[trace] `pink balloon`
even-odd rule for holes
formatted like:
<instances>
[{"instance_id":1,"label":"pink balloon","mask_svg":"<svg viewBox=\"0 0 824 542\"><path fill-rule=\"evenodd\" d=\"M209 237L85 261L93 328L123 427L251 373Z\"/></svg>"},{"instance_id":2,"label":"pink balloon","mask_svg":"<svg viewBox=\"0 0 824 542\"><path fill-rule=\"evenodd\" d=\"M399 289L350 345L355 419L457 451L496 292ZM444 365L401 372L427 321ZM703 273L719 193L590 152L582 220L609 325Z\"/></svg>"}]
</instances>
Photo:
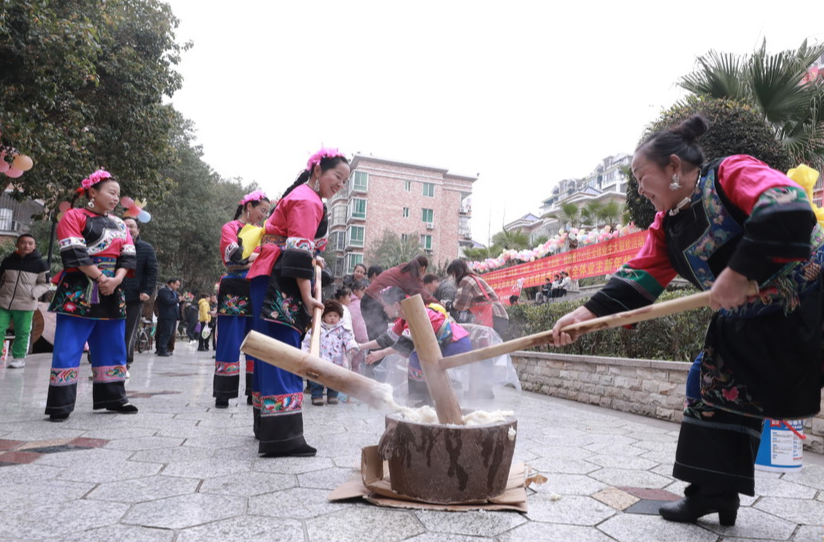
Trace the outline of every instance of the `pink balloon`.
<instances>
[{"instance_id":1,"label":"pink balloon","mask_svg":"<svg viewBox=\"0 0 824 542\"><path fill-rule=\"evenodd\" d=\"M61 212L65 212L70 209L71 205L69 202L65 201L59 204L59 211Z\"/></svg>"},{"instance_id":2,"label":"pink balloon","mask_svg":"<svg viewBox=\"0 0 824 542\"><path fill-rule=\"evenodd\" d=\"M12 168L9 168L5 173L8 177L13 178L18 178L23 175L24 171Z\"/></svg>"},{"instance_id":3,"label":"pink balloon","mask_svg":"<svg viewBox=\"0 0 824 542\"><path fill-rule=\"evenodd\" d=\"M129 208L133 206L134 206L134 201L132 198L128 197L122 197L120 201L121 205L125 208Z\"/></svg>"},{"instance_id":4,"label":"pink balloon","mask_svg":"<svg viewBox=\"0 0 824 542\"><path fill-rule=\"evenodd\" d=\"M8 162L6 162L1 156L0 158L0 173L4 173L8 171L11 167Z\"/></svg>"},{"instance_id":5,"label":"pink balloon","mask_svg":"<svg viewBox=\"0 0 824 542\"><path fill-rule=\"evenodd\" d=\"M125 216L132 217L136 218L140 213L143 210L138 207L134 206L132 207L131 207L126 211Z\"/></svg>"}]
</instances>

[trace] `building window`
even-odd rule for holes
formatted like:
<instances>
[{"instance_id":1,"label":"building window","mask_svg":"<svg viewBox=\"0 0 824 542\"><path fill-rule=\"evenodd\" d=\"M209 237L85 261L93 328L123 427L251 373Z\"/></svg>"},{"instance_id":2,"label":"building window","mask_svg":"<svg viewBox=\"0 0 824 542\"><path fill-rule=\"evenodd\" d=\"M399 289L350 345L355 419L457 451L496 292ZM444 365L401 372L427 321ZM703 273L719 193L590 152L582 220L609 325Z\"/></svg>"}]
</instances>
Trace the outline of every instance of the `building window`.
<instances>
[{"instance_id":1,"label":"building window","mask_svg":"<svg viewBox=\"0 0 824 542\"><path fill-rule=\"evenodd\" d=\"M434 197L435 191L435 187L434 183L423 183L423 195L427 197Z\"/></svg>"},{"instance_id":2,"label":"building window","mask_svg":"<svg viewBox=\"0 0 824 542\"><path fill-rule=\"evenodd\" d=\"M431 223L434 222L434 210L430 209L424 209L426 208L422 209L422 221L427 223Z\"/></svg>"},{"instance_id":3,"label":"building window","mask_svg":"<svg viewBox=\"0 0 824 542\"><path fill-rule=\"evenodd\" d=\"M430 235L421 235L420 238L420 244L423 249L427 250L431 250L432 248L432 236Z\"/></svg>"},{"instance_id":4,"label":"building window","mask_svg":"<svg viewBox=\"0 0 824 542\"><path fill-rule=\"evenodd\" d=\"M337 231L330 234L329 243L329 248L334 251L343 251L345 248L345 236L346 232L342 231Z\"/></svg>"},{"instance_id":5,"label":"building window","mask_svg":"<svg viewBox=\"0 0 824 542\"><path fill-rule=\"evenodd\" d=\"M404 181L404 190L409 192L410 190L411 192L411 181Z\"/></svg>"},{"instance_id":6,"label":"building window","mask_svg":"<svg viewBox=\"0 0 824 542\"><path fill-rule=\"evenodd\" d=\"M353 273L355 266L363 263L363 254L357 253L351 253L346 255L347 262L346 265L346 273L349 274Z\"/></svg>"},{"instance_id":7,"label":"building window","mask_svg":"<svg viewBox=\"0 0 824 542\"><path fill-rule=\"evenodd\" d=\"M352 185L353 190L361 192L367 192L368 188L368 173L360 171L355 171L353 176L353 180Z\"/></svg>"},{"instance_id":8,"label":"building window","mask_svg":"<svg viewBox=\"0 0 824 542\"><path fill-rule=\"evenodd\" d=\"M332 218L331 225L342 225L346 223L347 207L345 204L335 205L332 209Z\"/></svg>"},{"instance_id":9,"label":"building window","mask_svg":"<svg viewBox=\"0 0 824 542\"><path fill-rule=\"evenodd\" d=\"M348 228L349 243L347 243L351 246L357 246L361 247L364 246L364 234L365 228L361 226L352 226Z\"/></svg>"},{"instance_id":10,"label":"building window","mask_svg":"<svg viewBox=\"0 0 824 542\"><path fill-rule=\"evenodd\" d=\"M366 217L367 200L365 199L356 198L350 201L350 217L358 219L365 219Z\"/></svg>"},{"instance_id":11,"label":"building window","mask_svg":"<svg viewBox=\"0 0 824 542\"><path fill-rule=\"evenodd\" d=\"M405 218L409 217L409 208L404 206L402 215L404 219Z\"/></svg>"},{"instance_id":12,"label":"building window","mask_svg":"<svg viewBox=\"0 0 824 542\"><path fill-rule=\"evenodd\" d=\"M408 239L408 234L401 234L400 237L402 243L406 243Z\"/></svg>"}]
</instances>

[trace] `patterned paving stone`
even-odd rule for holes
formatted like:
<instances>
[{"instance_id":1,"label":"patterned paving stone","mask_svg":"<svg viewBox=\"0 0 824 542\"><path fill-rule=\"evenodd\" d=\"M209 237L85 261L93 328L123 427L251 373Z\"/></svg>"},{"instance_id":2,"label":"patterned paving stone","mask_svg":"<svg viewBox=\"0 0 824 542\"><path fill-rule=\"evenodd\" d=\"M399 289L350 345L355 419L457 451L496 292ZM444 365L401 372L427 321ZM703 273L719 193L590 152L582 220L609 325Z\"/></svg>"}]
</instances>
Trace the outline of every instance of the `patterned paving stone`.
<instances>
[{"instance_id":1,"label":"patterned paving stone","mask_svg":"<svg viewBox=\"0 0 824 542\"><path fill-rule=\"evenodd\" d=\"M814 488L782 479L757 476L755 482L755 494L761 496L807 499L814 498L818 491Z\"/></svg>"},{"instance_id":2,"label":"patterned paving stone","mask_svg":"<svg viewBox=\"0 0 824 542\"><path fill-rule=\"evenodd\" d=\"M298 483L296 476L270 473L250 472L246 473L240 473L217 477L204 480L200 487L199 492L204 493L232 496L246 497L267 494L275 494L286 489L297 487Z\"/></svg>"},{"instance_id":3,"label":"patterned paving stone","mask_svg":"<svg viewBox=\"0 0 824 542\"><path fill-rule=\"evenodd\" d=\"M818 525L814 526L800 526L791 539L792 542L822 542L822 534L824 534L824 528Z\"/></svg>"},{"instance_id":4,"label":"patterned paving stone","mask_svg":"<svg viewBox=\"0 0 824 542\"><path fill-rule=\"evenodd\" d=\"M112 482L100 484L87 497L88 499L114 502L133 503L143 502L181 495L194 494L197 490L200 480L157 476L153 476L124 481Z\"/></svg>"},{"instance_id":5,"label":"patterned paving stone","mask_svg":"<svg viewBox=\"0 0 824 542\"><path fill-rule=\"evenodd\" d=\"M589 497L566 496L554 501L549 495L535 494L529 501L529 509L527 516L531 521L577 525L596 525L617 512L613 508Z\"/></svg>"},{"instance_id":6,"label":"patterned paving stone","mask_svg":"<svg viewBox=\"0 0 824 542\"><path fill-rule=\"evenodd\" d=\"M43 465L39 463L20 465L12 465L8 467L0 468L0 488L9 485L27 483L51 479L53 479L61 473L61 469Z\"/></svg>"},{"instance_id":7,"label":"patterned paving stone","mask_svg":"<svg viewBox=\"0 0 824 542\"><path fill-rule=\"evenodd\" d=\"M257 517L253 518L234 518L215 522L205 525L181 530L175 542L195 542L208 541L231 542L247 542L269 540L304 540L304 531L302 523L296 520L287 520Z\"/></svg>"},{"instance_id":8,"label":"patterned paving stone","mask_svg":"<svg viewBox=\"0 0 824 542\"><path fill-rule=\"evenodd\" d=\"M185 439L180 438L162 437L157 437L151 436L149 437L125 438L111 440L106 446L106 448L118 450L134 451L153 450L164 448L172 448L181 446Z\"/></svg>"},{"instance_id":9,"label":"patterned paving stone","mask_svg":"<svg viewBox=\"0 0 824 542\"><path fill-rule=\"evenodd\" d=\"M300 474L330 468L334 466L331 458L321 457L315 457L313 458L262 458L253 462L252 466L252 470L258 472L271 472L287 474Z\"/></svg>"},{"instance_id":10,"label":"patterned paving stone","mask_svg":"<svg viewBox=\"0 0 824 542\"><path fill-rule=\"evenodd\" d=\"M607 469L605 468L591 473L590 476L608 485L618 487L625 487L629 486L634 487L661 488L670 483L672 479L647 471L630 470L620 469Z\"/></svg>"},{"instance_id":11,"label":"patterned paving stone","mask_svg":"<svg viewBox=\"0 0 824 542\"><path fill-rule=\"evenodd\" d=\"M371 505L349 502L339 502L331 503L326 500L329 491L301 488L292 488L273 494L267 494L248 498L248 513L254 515L281 518L307 519L342 511L350 512L355 509ZM289 507L284 507L282 503L289 503Z\"/></svg>"},{"instance_id":12,"label":"patterned paving stone","mask_svg":"<svg viewBox=\"0 0 824 542\"><path fill-rule=\"evenodd\" d=\"M664 520L658 516L644 515L618 514L598 525L597 529L618 542L661 541L717 542L719 536L699 526L692 524L669 522Z\"/></svg>"},{"instance_id":13,"label":"patterned paving stone","mask_svg":"<svg viewBox=\"0 0 824 542\"><path fill-rule=\"evenodd\" d=\"M155 464L119 461L101 463L91 463L79 462L67 468L57 477L61 480L67 480L100 483L120 481L151 476L158 474L163 466ZM75 455L73 454L59 454L63 455Z\"/></svg>"},{"instance_id":14,"label":"patterned paving stone","mask_svg":"<svg viewBox=\"0 0 824 542\"><path fill-rule=\"evenodd\" d=\"M336 468L331 468L297 475L299 487L308 488L332 490L350 479L353 473L359 472L352 469Z\"/></svg>"},{"instance_id":15,"label":"patterned paving stone","mask_svg":"<svg viewBox=\"0 0 824 542\"><path fill-rule=\"evenodd\" d=\"M61 503L80 499L95 487L93 483L71 482L61 481L51 480L30 481L26 483L12 484L3 484L0 494L0 510L22 510L47 505L57 506Z\"/></svg>"},{"instance_id":16,"label":"patterned paving stone","mask_svg":"<svg viewBox=\"0 0 824 542\"><path fill-rule=\"evenodd\" d=\"M166 448L155 450L147 450L134 453L129 457L129 461L160 463L169 463L186 462L204 459L213 458L216 451L205 448L193 448L182 446L183 447Z\"/></svg>"},{"instance_id":17,"label":"patterned paving stone","mask_svg":"<svg viewBox=\"0 0 824 542\"><path fill-rule=\"evenodd\" d=\"M243 515L245 504L242 499L216 495L194 494L150 501L133 505L121 522L127 524L168 529L183 529L237 516Z\"/></svg>"},{"instance_id":18,"label":"patterned paving stone","mask_svg":"<svg viewBox=\"0 0 824 542\"><path fill-rule=\"evenodd\" d=\"M795 499L788 499L772 497L765 497L756 502L754 508L793 522L800 524L807 524L824 525L824 503L816 501L807 501Z\"/></svg>"},{"instance_id":19,"label":"patterned paving stone","mask_svg":"<svg viewBox=\"0 0 824 542\"><path fill-rule=\"evenodd\" d=\"M172 542L175 531L124 525L114 525L95 529L91 529L75 534L60 537L61 542Z\"/></svg>"},{"instance_id":20,"label":"patterned paving stone","mask_svg":"<svg viewBox=\"0 0 824 542\"><path fill-rule=\"evenodd\" d=\"M623 511L638 502L640 499L624 491L617 488L608 488L591 495L595 499L619 511Z\"/></svg>"},{"instance_id":21,"label":"patterned paving stone","mask_svg":"<svg viewBox=\"0 0 824 542\"><path fill-rule=\"evenodd\" d=\"M498 536L499 542L556 542L560 541L575 542L614 542L614 539L590 527L584 527L571 525L538 523L533 522L518 527Z\"/></svg>"},{"instance_id":22,"label":"patterned paving stone","mask_svg":"<svg viewBox=\"0 0 824 542\"><path fill-rule=\"evenodd\" d=\"M565 459L561 458L540 458L530 461L530 466L542 473L577 474L588 474L601 469L601 467L583 460L569 458Z\"/></svg>"},{"instance_id":23,"label":"patterned paving stone","mask_svg":"<svg viewBox=\"0 0 824 542\"><path fill-rule=\"evenodd\" d=\"M168 476L177 476L187 478L195 478L200 479L213 478L231 474L243 473L251 471L251 462L244 460L226 460L209 458L180 463L169 464L163 471L163 475Z\"/></svg>"},{"instance_id":24,"label":"patterned paving stone","mask_svg":"<svg viewBox=\"0 0 824 542\"><path fill-rule=\"evenodd\" d=\"M535 492L546 493L555 493L563 495L591 495L608 487L607 485L592 478L585 475L566 474L546 473L548 480L544 485L535 487Z\"/></svg>"},{"instance_id":25,"label":"patterned paving stone","mask_svg":"<svg viewBox=\"0 0 824 542\"><path fill-rule=\"evenodd\" d=\"M310 542L346 542L354 540L365 542L389 542L402 541L424 532L424 528L411 512L395 510L379 509L375 507L361 507L351 510L342 511L320 518L314 518L306 521L306 528Z\"/></svg>"},{"instance_id":26,"label":"patterned paving stone","mask_svg":"<svg viewBox=\"0 0 824 542\"><path fill-rule=\"evenodd\" d=\"M6 511L0 511L0 537L4 536L21 540L33 540L52 537L57 533L64 533L68 535L76 534L91 529L116 524L123 516L129 505L117 503L106 503L77 500L69 506L56 507L52 505L40 506L24 510Z\"/></svg>"},{"instance_id":27,"label":"patterned paving stone","mask_svg":"<svg viewBox=\"0 0 824 542\"><path fill-rule=\"evenodd\" d=\"M657 466L657 463L648 459L637 457L618 456L605 454L598 454L586 457L586 461L607 468L641 470L647 470Z\"/></svg>"},{"instance_id":28,"label":"patterned paving stone","mask_svg":"<svg viewBox=\"0 0 824 542\"><path fill-rule=\"evenodd\" d=\"M441 533L478 536L494 536L524 524L527 520L522 514L509 512L470 511L462 513L435 511L415 511L414 513L428 531Z\"/></svg>"},{"instance_id":29,"label":"patterned paving stone","mask_svg":"<svg viewBox=\"0 0 824 542\"><path fill-rule=\"evenodd\" d=\"M796 524L782 519L753 508L739 508L735 527L723 527L718 522L718 516L714 514L701 519L698 524L709 530L725 537L734 537L747 539L788 540L793 534L796 528ZM824 536L824 527L821 532Z\"/></svg>"}]
</instances>

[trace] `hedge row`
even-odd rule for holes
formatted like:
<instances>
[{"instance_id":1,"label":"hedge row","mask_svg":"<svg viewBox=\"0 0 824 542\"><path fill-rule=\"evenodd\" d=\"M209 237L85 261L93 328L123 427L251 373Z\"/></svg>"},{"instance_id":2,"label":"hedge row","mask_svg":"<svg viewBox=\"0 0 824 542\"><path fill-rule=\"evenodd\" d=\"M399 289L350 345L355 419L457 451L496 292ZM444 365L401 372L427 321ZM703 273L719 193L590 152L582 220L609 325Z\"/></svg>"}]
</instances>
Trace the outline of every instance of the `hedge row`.
<instances>
[{"instance_id":1,"label":"hedge row","mask_svg":"<svg viewBox=\"0 0 824 542\"><path fill-rule=\"evenodd\" d=\"M701 349L705 330L713 313L708 307L638 323L634 329L627 329L622 327L590 333L582 336L574 344L561 348L555 348L545 345L532 348L531 351L552 351L569 354L678 361L691 361ZM584 304L587 298L581 298L569 301L561 301L540 305L519 305L507 307L510 318L510 327L505 339L509 340L551 329L555 321L565 314ZM695 293L692 289L663 292L658 302L674 299Z\"/></svg>"}]
</instances>

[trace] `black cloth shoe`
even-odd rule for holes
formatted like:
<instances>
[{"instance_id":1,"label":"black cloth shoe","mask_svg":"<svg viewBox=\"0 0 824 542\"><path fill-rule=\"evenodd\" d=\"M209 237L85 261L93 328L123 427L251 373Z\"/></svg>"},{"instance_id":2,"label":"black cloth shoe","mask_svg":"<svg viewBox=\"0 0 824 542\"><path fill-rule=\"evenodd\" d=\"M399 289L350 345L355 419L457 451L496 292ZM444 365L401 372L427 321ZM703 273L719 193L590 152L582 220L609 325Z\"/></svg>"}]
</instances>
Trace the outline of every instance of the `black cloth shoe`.
<instances>
[{"instance_id":1,"label":"black cloth shoe","mask_svg":"<svg viewBox=\"0 0 824 542\"><path fill-rule=\"evenodd\" d=\"M302 447L285 452L271 452L263 454L262 457L268 458L283 457L315 457L317 450L305 443Z\"/></svg>"},{"instance_id":2,"label":"black cloth shoe","mask_svg":"<svg viewBox=\"0 0 824 542\"><path fill-rule=\"evenodd\" d=\"M117 412L123 414L136 414L138 411L137 407L127 402L127 403L110 406L107 406L106 409L108 411L112 411Z\"/></svg>"},{"instance_id":3,"label":"black cloth shoe","mask_svg":"<svg viewBox=\"0 0 824 542\"><path fill-rule=\"evenodd\" d=\"M215 403L215 407L218 408L223 409L228 408L229 404L228 398L216 398Z\"/></svg>"},{"instance_id":4,"label":"black cloth shoe","mask_svg":"<svg viewBox=\"0 0 824 542\"><path fill-rule=\"evenodd\" d=\"M740 505L740 500L737 492L710 491L701 489L694 485L690 485L685 491L685 497L681 500L665 504L659 508L659 514L668 521L693 523L707 514L718 513L719 517L719 523L723 526L734 526L737 518L737 511Z\"/></svg>"},{"instance_id":5,"label":"black cloth shoe","mask_svg":"<svg viewBox=\"0 0 824 542\"><path fill-rule=\"evenodd\" d=\"M51 414L49 418L50 422L63 422L67 420L69 416L69 414Z\"/></svg>"},{"instance_id":6,"label":"black cloth shoe","mask_svg":"<svg viewBox=\"0 0 824 542\"><path fill-rule=\"evenodd\" d=\"M247 395L247 397L246 401L247 405L252 405L253 403L253 399L251 395Z\"/></svg>"}]
</instances>

